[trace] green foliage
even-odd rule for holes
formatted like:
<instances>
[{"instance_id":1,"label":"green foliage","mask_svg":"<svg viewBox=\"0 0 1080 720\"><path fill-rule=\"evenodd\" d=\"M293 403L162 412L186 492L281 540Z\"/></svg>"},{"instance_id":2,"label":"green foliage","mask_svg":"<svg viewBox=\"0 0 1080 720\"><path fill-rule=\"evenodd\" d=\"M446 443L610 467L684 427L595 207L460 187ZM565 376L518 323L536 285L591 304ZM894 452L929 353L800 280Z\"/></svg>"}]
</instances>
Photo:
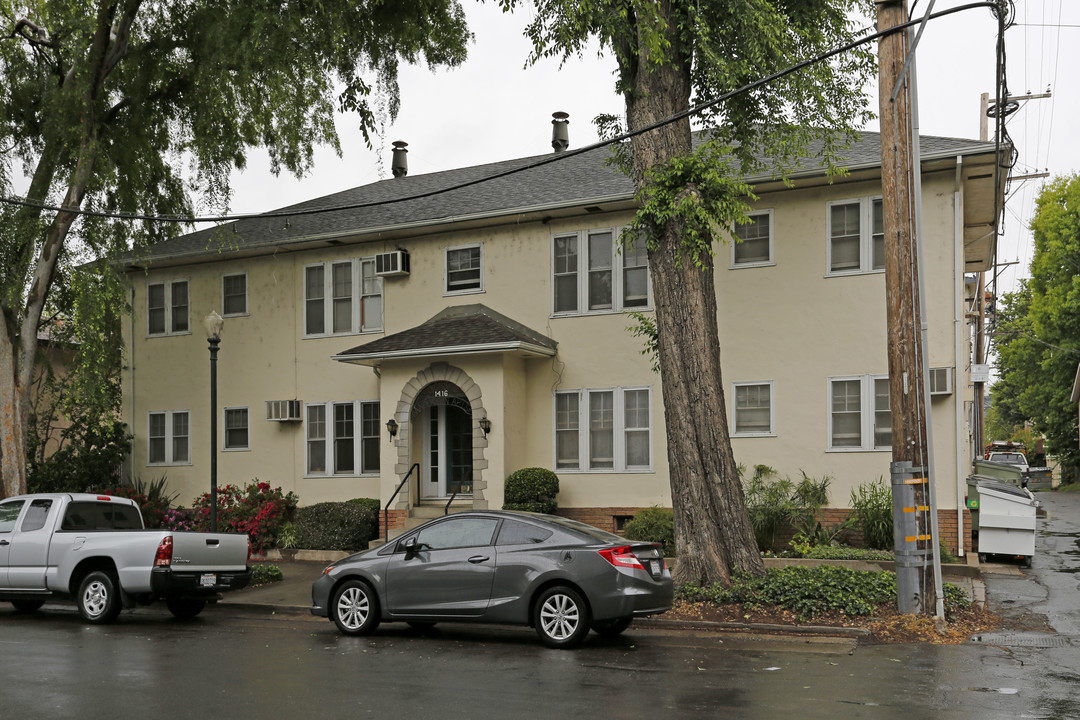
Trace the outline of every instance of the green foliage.
<instances>
[{"instance_id":1,"label":"green foliage","mask_svg":"<svg viewBox=\"0 0 1080 720\"><path fill-rule=\"evenodd\" d=\"M277 565L262 563L255 563L251 567L252 571L251 586L257 586L282 581L284 578L282 571Z\"/></svg>"},{"instance_id":2,"label":"green foliage","mask_svg":"<svg viewBox=\"0 0 1080 720\"><path fill-rule=\"evenodd\" d=\"M378 536L378 513L367 503L351 502L326 502L297 508L294 521L296 546L304 549L346 551L355 551L367 548L369 542Z\"/></svg>"},{"instance_id":3,"label":"green foliage","mask_svg":"<svg viewBox=\"0 0 1080 720\"><path fill-rule=\"evenodd\" d=\"M382 506L379 499L375 498L355 498L347 501L347 502L361 505L370 509L374 513L376 517L379 517L382 510Z\"/></svg>"},{"instance_id":4,"label":"green foliage","mask_svg":"<svg viewBox=\"0 0 1080 720\"><path fill-rule=\"evenodd\" d=\"M199 210L227 211L231 170L244 168L249 150L265 147L274 173L285 169L299 176L312 169L315 145L326 145L340 153L334 113L349 112L365 136L382 120L395 118L399 107L398 69L401 62L454 66L463 62L471 35L459 0L412 0L408 3L330 2L263 3L244 0L160 0L128 3L4 2L0 2L0 118L0 196L24 195L37 203L69 203L86 210L183 218ZM13 377L0 387L29 387L26 376L35 360L19 350L19 338L35 337L43 319L59 315L88 337L100 332L100 339L84 348L88 381L80 384L83 398L113 394L111 385L89 382L90 375L120 368L107 357L121 352L122 344L109 339L108 315L122 311L123 303L108 303L117 285L115 277L104 280L114 287L87 293L76 268L91 261L104 279L116 268L108 259L177 234L179 223L82 216L73 225L69 218L35 207L0 204L0 330L11 342ZM2 397L4 431L25 434L24 418L13 416L14 398ZM231 248L230 232L208 232L207 242L220 249ZM21 469L1 477L6 492L21 490ZM16 193L16 177L29 177L29 187ZM89 300L84 308L75 303L80 295Z\"/></svg>"},{"instance_id":5,"label":"green foliage","mask_svg":"<svg viewBox=\"0 0 1080 720\"><path fill-rule=\"evenodd\" d=\"M280 487L272 488L269 484L255 479L242 488L230 484L219 488L217 494L217 513L218 531L248 534L253 552L261 552L278 545L278 535L296 509L298 499L294 492L283 493ZM196 499L192 507L197 530L210 531L210 517L211 499L209 491Z\"/></svg>"},{"instance_id":6,"label":"green foliage","mask_svg":"<svg viewBox=\"0 0 1080 720\"><path fill-rule=\"evenodd\" d=\"M559 491L559 480L557 475L549 469L537 467L530 467L517 470L510 474L505 483L503 509L552 514L557 508L555 497Z\"/></svg>"},{"instance_id":7,"label":"green foliage","mask_svg":"<svg viewBox=\"0 0 1080 720\"><path fill-rule=\"evenodd\" d=\"M765 606L776 606L792 611L802 619L808 619L822 613L837 612L852 616L871 615L881 604L896 603L896 573L855 571L840 567L824 565L817 567L794 567L770 569L762 577L739 576L728 589L719 584L704 588L686 584L678 589L678 596L694 602L737 603L748 609Z\"/></svg>"},{"instance_id":8,"label":"green foliage","mask_svg":"<svg viewBox=\"0 0 1080 720\"><path fill-rule=\"evenodd\" d=\"M753 477L744 483L744 493L751 523L760 550L766 551L775 549L778 534L790 528L794 530L794 541L802 552L812 546L832 544L848 530L846 524L825 528L817 519L820 511L828 502L828 490L831 480L825 475L819 481L803 473L799 484L786 477L780 477L770 466L756 465Z\"/></svg>"},{"instance_id":9,"label":"green foliage","mask_svg":"<svg viewBox=\"0 0 1080 720\"><path fill-rule=\"evenodd\" d=\"M278 544L280 548L287 549L298 548L298 538L294 522L286 522L283 526L278 536Z\"/></svg>"},{"instance_id":10,"label":"green foliage","mask_svg":"<svg viewBox=\"0 0 1080 720\"><path fill-rule=\"evenodd\" d=\"M801 557L814 559L845 560L880 561L894 561L894 556L892 552L885 550L858 548L842 545L834 546L819 546L809 548Z\"/></svg>"},{"instance_id":11,"label":"green foliage","mask_svg":"<svg viewBox=\"0 0 1080 720\"><path fill-rule=\"evenodd\" d=\"M630 521L625 525L623 534L628 539L638 541L660 543L665 557L675 557L675 545L673 521L673 513L671 509L654 506L638 511Z\"/></svg>"},{"instance_id":12,"label":"green foliage","mask_svg":"<svg viewBox=\"0 0 1080 720\"><path fill-rule=\"evenodd\" d=\"M871 548L884 550L893 548L895 543L891 489L880 476L876 481L862 484L856 489L852 490L850 498L851 516L855 526L861 531L864 544Z\"/></svg>"},{"instance_id":13,"label":"green foliage","mask_svg":"<svg viewBox=\"0 0 1080 720\"><path fill-rule=\"evenodd\" d=\"M636 322L627 329L633 336L644 338L644 346L640 354L649 358L653 373L660 373L659 356L659 332L653 315L637 311L630 311L625 313Z\"/></svg>"},{"instance_id":14,"label":"green foliage","mask_svg":"<svg viewBox=\"0 0 1080 720\"><path fill-rule=\"evenodd\" d=\"M43 459L39 459L36 451L32 452L28 470L28 488L30 492L90 492L103 487L119 485L121 467L131 447L131 436L127 434L125 424L115 421L105 428L94 425L73 424L65 433L67 441L60 449Z\"/></svg>"},{"instance_id":15,"label":"green foliage","mask_svg":"<svg viewBox=\"0 0 1080 720\"><path fill-rule=\"evenodd\" d=\"M999 307L995 335L999 380L993 387L992 396L996 415L1006 428L1016 428L1031 420L1036 432L1044 435L1048 454L1055 455L1063 464L1065 477L1073 477L1080 469L1080 449L1077 444L1078 422L1076 404L1069 399L1080 356L1080 175L1057 178L1045 186L1040 194L1031 224L1034 241L1034 253L1030 268L1031 277L1016 292L1005 294Z\"/></svg>"}]
</instances>

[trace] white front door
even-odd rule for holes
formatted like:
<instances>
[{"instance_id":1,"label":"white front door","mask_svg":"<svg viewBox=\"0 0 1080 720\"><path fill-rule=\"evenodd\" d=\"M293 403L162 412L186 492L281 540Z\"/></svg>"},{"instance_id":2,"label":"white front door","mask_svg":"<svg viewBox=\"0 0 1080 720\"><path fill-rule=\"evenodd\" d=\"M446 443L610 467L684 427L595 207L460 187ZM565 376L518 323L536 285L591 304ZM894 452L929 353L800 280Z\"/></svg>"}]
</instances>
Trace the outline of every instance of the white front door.
<instances>
[{"instance_id":1,"label":"white front door","mask_svg":"<svg viewBox=\"0 0 1080 720\"><path fill-rule=\"evenodd\" d=\"M472 494L472 415L454 404L431 405L422 415L424 447L422 498L444 498L456 493L460 496Z\"/></svg>"}]
</instances>

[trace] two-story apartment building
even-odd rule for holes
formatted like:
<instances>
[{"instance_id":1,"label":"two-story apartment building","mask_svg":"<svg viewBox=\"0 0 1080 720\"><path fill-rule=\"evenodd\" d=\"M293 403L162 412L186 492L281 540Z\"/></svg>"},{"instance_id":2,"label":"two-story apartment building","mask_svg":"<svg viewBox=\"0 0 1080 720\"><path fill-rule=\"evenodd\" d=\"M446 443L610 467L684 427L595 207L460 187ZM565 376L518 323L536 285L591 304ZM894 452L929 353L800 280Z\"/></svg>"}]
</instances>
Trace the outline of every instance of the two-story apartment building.
<instances>
[{"instance_id":1,"label":"two-story apartment building","mask_svg":"<svg viewBox=\"0 0 1080 720\"><path fill-rule=\"evenodd\" d=\"M652 311L649 267L643 248L620 249L618 238L634 209L631 181L604 165L605 149L582 154L526 158L436 173L390 179L165 241L128 258L133 312L126 329L130 360L124 375L124 415L135 436L131 473L145 478L166 475L183 502L208 489L211 452L217 452L221 483L260 479L298 493L302 504L369 496L387 503L410 470L414 473L391 505L392 526L458 494L455 506L501 507L505 476L522 466L548 466L560 475L559 511L611 529L640 507L670 504L661 382L629 328L628 311ZM716 279L725 386L736 462L832 479L832 506L845 507L853 487L889 475L890 445L878 135L864 132L849 154L850 175L830 182L819 167L795 174L791 188L770 177L751 178L758 196L750 224L734 230L742 242L717 248ZM991 143L925 136L922 141L923 218L930 363L935 372L932 412L941 535L954 550L965 542L963 484L972 456L969 322L965 315L965 274L989 269L994 248L995 154ZM218 360L219 437L211 447L208 351L202 323L212 310L225 317Z\"/></svg>"}]
</instances>

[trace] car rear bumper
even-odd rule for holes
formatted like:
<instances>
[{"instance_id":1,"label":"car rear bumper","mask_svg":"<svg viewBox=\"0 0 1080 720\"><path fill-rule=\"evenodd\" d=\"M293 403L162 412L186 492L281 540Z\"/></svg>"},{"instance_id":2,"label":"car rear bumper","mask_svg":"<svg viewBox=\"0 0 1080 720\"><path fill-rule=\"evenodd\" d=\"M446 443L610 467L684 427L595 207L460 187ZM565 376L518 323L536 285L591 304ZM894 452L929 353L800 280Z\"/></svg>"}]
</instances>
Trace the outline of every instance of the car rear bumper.
<instances>
[{"instance_id":1,"label":"car rear bumper","mask_svg":"<svg viewBox=\"0 0 1080 720\"><path fill-rule=\"evenodd\" d=\"M609 591L591 595L590 600L593 619L602 620L624 617L653 615L665 612L673 606L674 591L670 573L665 570L662 578L654 579L644 571L636 570L618 570L618 580Z\"/></svg>"},{"instance_id":2,"label":"car rear bumper","mask_svg":"<svg viewBox=\"0 0 1080 720\"><path fill-rule=\"evenodd\" d=\"M211 598L221 592L240 589L247 586L250 582L252 573L249 567L242 571L210 572L178 572L170 568L154 568L151 573L151 591L155 597L164 598L186 597L203 598Z\"/></svg>"}]
</instances>

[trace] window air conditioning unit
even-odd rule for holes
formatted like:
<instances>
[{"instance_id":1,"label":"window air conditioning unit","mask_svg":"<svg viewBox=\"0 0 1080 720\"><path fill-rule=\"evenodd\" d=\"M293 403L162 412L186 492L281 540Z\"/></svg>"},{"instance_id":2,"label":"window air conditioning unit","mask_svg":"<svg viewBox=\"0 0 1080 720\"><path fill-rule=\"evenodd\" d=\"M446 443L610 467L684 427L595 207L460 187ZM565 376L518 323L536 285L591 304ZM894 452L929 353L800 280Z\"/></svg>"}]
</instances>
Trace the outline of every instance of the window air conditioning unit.
<instances>
[{"instance_id":1,"label":"window air conditioning unit","mask_svg":"<svg viewBox=\"0 0 1080 720\"><path fill-rule=\"evenodd\" d=\"M380 253L375 255L375 275L382 277L408 276L410 272L409 253L404 250L394 250L396 251L385 253Z\"/></svg>"},{"instance_id":2,"label":"window air conditioning unit","mask_svg":"<svg viewBox=\"0 0 1080 720\"><path fill-rule=\"evenodd\" d=\"M930 369L930 393L932 396L941 395L949 395L953 393L952 384L952 367L939 367Z\"/></svg>"},{"instance_id":3,"label":"window air conditioning unit","mask_svg":"<svg viewBox=\"0 0 1080 720\"><path fill-rule=\"evenodd\" d=\"M299 400L277 400L273 401L266 401L266 420L278 422L297 422L301 421L301 404Z\"/></svg>"}]
</instances>

